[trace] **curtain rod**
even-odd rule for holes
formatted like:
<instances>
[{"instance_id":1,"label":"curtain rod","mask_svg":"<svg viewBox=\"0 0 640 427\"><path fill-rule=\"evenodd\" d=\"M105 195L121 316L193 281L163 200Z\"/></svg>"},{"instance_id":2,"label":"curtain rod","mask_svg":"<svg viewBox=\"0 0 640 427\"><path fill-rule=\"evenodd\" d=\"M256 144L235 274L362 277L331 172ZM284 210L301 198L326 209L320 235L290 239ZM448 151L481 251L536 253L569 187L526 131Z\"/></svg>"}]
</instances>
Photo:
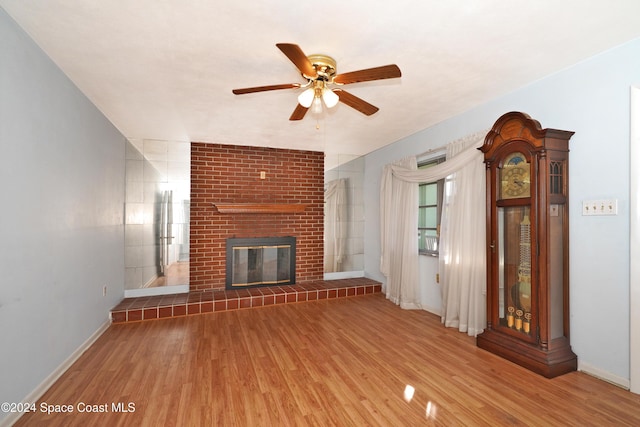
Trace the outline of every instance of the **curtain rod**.
<instances>
[{"instance_id":1,"label":"curtain rod","mask_svg":"<svg viewBox=\"0 0 640 427\"><path fill-rule=\"evenodd\" d=\"M416 154L416 158L419 158L424 156L433 152L439 151L446 150L448 144L446 144L441 146L433 148L430 149L417 155Z\"/></svg>"},{"instance_id":2,"label":"curtain rod","mask_svg":"<svg viewBox=\"0 0 640 427\"><path fill-rule=\"evenodd\" d=\"M441 146L429 149L415 156L417 159L426 155L437 151L446 150L451 143L455 143L460 141L478 137L485 135L489 132L489 128L466 136L456 140L450 142Z\"/></svg>"}]
</instances>

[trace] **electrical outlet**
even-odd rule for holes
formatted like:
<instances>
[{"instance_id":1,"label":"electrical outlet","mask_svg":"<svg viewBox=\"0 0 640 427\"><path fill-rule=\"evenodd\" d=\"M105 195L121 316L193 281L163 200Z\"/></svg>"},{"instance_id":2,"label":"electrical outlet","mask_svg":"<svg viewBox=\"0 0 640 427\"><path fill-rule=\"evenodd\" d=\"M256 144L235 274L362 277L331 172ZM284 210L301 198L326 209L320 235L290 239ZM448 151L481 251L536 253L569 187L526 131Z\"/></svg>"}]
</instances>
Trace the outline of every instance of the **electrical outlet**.
<instances>
[{"instance_id":1,"label":"electrical outlet","mask_svg":"<svg viewBox=\"0 0 640 427\"><path fill-rule=\"evenodd\" d=\"M602 200L587 200L582 202L582 215L585 216L618 215L617 199L604 199Z\"/></svg>"},{"instance_id":2,"label":"electrical outlet","mask_svg":"<svg viewBox=\"0 0 640 427\"><path fill-rule=\"evenodd\" d=\"M103 288L103 296L106 296L107 294L107 285L104 285Z\"/></svg>"}]
</instances>

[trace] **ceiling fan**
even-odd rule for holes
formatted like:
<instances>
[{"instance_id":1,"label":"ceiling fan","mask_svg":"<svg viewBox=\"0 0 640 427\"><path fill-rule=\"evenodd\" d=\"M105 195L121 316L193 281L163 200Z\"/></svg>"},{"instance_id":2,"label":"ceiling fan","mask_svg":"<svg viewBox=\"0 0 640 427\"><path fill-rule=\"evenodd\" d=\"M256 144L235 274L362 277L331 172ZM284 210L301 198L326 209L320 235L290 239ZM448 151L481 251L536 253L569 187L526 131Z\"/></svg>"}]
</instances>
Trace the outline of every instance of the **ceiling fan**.
<instances>
[{"instance_id":1,"label":"ceiling fan","mask_svg":"<svg viewBox=\"0 0 640 427\"><path fill-rule=\"evenodd\" d=\"M336 74L336 61L329 56L317 54L307 56L297 44L279 43L275 45L292 61L308 82L303 84L296 83L262 86L239 89L235 89L231 92L238 95L266 91L297 88L307 88L298 97L298 104L288 120L302 120L312 104L316 108L322 109L322 101L329 108L334 107L339 101L367 115L371 115L378 111L377 107L350 93L338 87L346 84L369 81L401 77L401 72L398 66L393 64L340 74Z\"/></svg>"}]
</instances>

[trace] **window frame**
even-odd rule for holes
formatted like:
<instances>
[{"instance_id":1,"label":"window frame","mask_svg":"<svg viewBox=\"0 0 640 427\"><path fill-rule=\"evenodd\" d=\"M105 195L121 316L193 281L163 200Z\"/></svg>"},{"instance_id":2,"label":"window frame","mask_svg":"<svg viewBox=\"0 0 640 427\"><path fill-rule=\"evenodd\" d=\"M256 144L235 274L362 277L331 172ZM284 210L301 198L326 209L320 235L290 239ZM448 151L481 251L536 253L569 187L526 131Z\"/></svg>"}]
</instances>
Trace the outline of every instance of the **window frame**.
<instances>
[{"instance_id":1,"label":"window frame","mask_svg":"<svg viewBox=\"0 0 640 427\"><path fill-rule=\"evenodd\" d=\"M436 248L439 248L440 227L445 180L444 178L437 181L431 182L426 182L418 183L419 187L436 184L436 204L420 205L418 207L419 213L421 209L436 207L436 227L426 227L422 224L418 223L418 235L419 239L422 231L436 231ZM434 166L444 162L446 158L445 154L442 153L435 156L425 159L420 160L418 163L418 169ZM419 254L422 255L435 257L439 257L439 249L434 250L428 249L421 249L418 247ZM420 214L418 214L418 220L420 223Z\"/></svg>"}]
</instances>

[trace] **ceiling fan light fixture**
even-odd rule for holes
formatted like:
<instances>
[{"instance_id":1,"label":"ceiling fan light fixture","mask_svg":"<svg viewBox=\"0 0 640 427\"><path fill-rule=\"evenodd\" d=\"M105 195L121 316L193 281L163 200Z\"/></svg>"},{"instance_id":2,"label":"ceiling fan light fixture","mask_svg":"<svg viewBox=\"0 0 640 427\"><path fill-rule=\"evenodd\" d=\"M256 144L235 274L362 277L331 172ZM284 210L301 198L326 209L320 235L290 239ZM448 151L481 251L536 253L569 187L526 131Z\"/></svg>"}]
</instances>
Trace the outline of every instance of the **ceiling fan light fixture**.
<instances>
[{"instance_id":1,"label":"ceiling fan light fixture","mask_svg":"<svg viewBox=\"0 0 640 427\"><path fill-rule=\"evenodd\" d=\"M306 108L309 108L312 104L315 97L315 90L313 87L309 87L311 88L308 88L304 91L298 96L298 103L302 106Z\"/></svg>"},{"instance_id":2,"label":"ceiling fan light fixture","mask_svg":"<svg viewBox=\"0 0 640 427\"><path fill-rule=\"evenodd\" d=\"M314 101L313 102L313 113L317 114L321 114L322 112L322 101L320 97L315 97Z\"/></svg>"},{"instance_id":3,"label":"ceiling fan light fixture","mask_svg":"<svg viewBox=\"0 0 640 427\"><path fill-rule=\"evenodd\" d=\"M325 104L328 108L332 108L336 106L339 101L339 99L338 95L333 92L333 90L326 88L324 88L322 92L322 97Z\"/></svg>"}]
</instances>

